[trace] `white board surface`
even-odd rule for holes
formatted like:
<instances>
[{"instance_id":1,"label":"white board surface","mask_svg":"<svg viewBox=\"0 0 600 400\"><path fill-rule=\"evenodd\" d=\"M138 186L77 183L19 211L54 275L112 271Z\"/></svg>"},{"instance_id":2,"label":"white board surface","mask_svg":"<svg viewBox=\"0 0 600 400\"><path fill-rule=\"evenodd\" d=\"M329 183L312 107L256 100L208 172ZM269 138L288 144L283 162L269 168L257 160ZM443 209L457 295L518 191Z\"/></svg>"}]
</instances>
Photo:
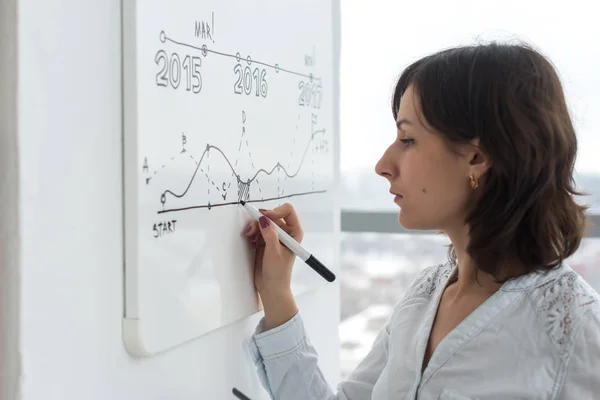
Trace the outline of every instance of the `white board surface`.
<instances>
[{"instance_id":1,"label":"white board surface","mask_svg":"<svg viewBox=\"0 0 600 400\"><path fill-rule=\"evenodd\" d=\"M320 0L286 1L202 1L180 0L146 1L123 0L124 126L125 307L123 329L125 347L135 357L159 353L203 335L261 310L253 283L253 255L241 233L251 219L238 203L245 199L260 208L273 208L288 201L294 205L305 229L304 246L335 273L335 164L338 138L334 123L336 108L333 79L337 75L332 23L332 3ZM292 289L296 295L328 283L299 259L295 260Z\"/></svg>"}]
</instances>

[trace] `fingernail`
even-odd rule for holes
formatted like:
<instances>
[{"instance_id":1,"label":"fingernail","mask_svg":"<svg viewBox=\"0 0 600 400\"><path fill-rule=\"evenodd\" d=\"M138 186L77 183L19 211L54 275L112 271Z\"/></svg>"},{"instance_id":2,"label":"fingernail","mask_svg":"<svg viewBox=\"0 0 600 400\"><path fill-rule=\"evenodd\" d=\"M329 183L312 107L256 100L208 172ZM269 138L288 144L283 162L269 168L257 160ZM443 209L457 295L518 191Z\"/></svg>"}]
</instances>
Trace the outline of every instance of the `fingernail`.
<instances>
[{"instance_id":1,"label":"fingernail","mask_svg":"<svg viewBox=\"0 0 600 400\"><path fill-rule=\"evenodd\" d=\"M269 221L267 217L265 216L263 216L259 218L259 221L262 228L267 228L269 225Z\"/></svg>"},{"instance_id":2,"label":"fingernail","mask_svg":"<svg viewBox=\"0 0 600 400\"><path fill-rule=\"evenodd\" d=\"M249 232L251 228L251 227L250 223L244 230L243 233L245 234Z\"/></svg>"},{"instance_id":3,"label":"fingernail","mask_svg":"<svg viewBox=\"0 0 600 400\"><path fill-rule=\"evenodd\" d=\"M268 210L260 208L259 207L259 211L261 212L265 212Z\"/></svg>"}]
</instances>

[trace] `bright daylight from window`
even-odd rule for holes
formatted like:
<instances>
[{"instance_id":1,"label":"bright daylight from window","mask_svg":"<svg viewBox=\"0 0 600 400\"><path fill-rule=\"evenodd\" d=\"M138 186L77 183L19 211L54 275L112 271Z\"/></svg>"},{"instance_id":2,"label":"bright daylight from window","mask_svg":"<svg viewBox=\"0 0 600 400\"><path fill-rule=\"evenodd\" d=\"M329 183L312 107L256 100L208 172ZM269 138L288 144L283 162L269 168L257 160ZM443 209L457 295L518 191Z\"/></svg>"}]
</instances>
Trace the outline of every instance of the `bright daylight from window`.
<instances>
[{"instance_id":1,"label":"bright daylight from window","mask_svg":"<svg viewBox=\"0 0 600 400\"><path fill-rule=\"evenodd\" d=\"M600 48L596 43L600 33L593 4L586 0L572 0L567 8L538 0L526 1L440 1L404 2L377 0L368 3L351 0L343 0L341 5L342 43L341 66L341 127L342 209L366 211L380 210L398 211L390 196L388 182L374 173L375 163L397 134L390 108L390 100L395 80L405 66L419 57L442 48L492 39L515 40L532 43L552 60L560 72L578 135L579 153L576 167L578 188L590 194L581 201L592 206L590 213L600 213L600 164L597 159L600 148ZM446 237L434 234L343 233L342 237L341 324L340 328L342 380L369 351L374 338L385 322L390 312L418 271L427 266L446 261ZM596 290L600 290L600 238L586 238L579 251L569 262Z\"/></svg>"}]
</instances>

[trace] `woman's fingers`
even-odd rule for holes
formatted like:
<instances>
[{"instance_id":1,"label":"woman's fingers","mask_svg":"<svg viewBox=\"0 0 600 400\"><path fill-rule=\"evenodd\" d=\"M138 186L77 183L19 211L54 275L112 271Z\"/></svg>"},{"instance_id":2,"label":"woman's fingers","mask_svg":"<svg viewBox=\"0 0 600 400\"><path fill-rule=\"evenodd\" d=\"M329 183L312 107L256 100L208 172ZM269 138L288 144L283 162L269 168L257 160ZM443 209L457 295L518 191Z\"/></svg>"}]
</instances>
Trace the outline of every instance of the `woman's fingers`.
<instances>
[{"instance_id":1,"label":"woman's fingers","mask_svg":"<svg viewBox=\"0 0 600 400\"><path fill-rule=\"evenodd\" d=\"M272 210L260 209L261 213L269 218L273 222L288 234L299 242L301 242L303 237L303 232L297 215L292 205L288 203L286 203ZM260 229L256 220L251 220L242 233L247 237L251 247L256 248L261 245L264 246L264 241L260 232Z\"/></svg>"},{"instance_id":2,"label":"woman's fingers","mask_svg":"<svg viewBox=\"0 0 600 400\"><path fill-rule=\"evenodd\" d=\"M286 224L295 227L300 227L300 222L297 215L295 210L290 203L285 203L271 210L259 209L262 213L272 219L282 218L286 223Z\"/></svg>"},{"instance_id":3,"label":"woman's fingers","mask_svg":"<svg viewBox=\"0 0 600 400\"><path fill-rule=\"evenodd\" d=\"M254 221L250 221L243 232L243 234L247 239L251 248L255 249L266 244L259 229L257 221L252 220ZM287 225L283 219L279 219L272 221L275 223L283 230L291 236L293 233L293 229Z\"/></svg>"},{"instance_id":4,"label":"woman's fingers","mask_svg":"<svg viewBox=\"0 0 600 400\"><path fill-rule=\"evenodd\" d=\"M281 219L281 220L285 221L285 229L282 227L287 233L299 242L301 242L303 238L303 231L299 219L293 206L289 203L286 203L272 210L267 210L261 209L260 211L266 216L273 220Z\"/></svg>"},{"instance_id":5,"label":"woman's fingers","mask_svg":"<svg viewBox=\"0 0 600 400\"><path fill-rule=\"evenodd\" d=\"M255 231L256 227L254 226L256 222L252 220L247 224L242 233L242 235L246 236L247 237L252 236L254 231Z\"/></svg>"},{"instance_id":6,"label":"woman's fingers","mask_svg":"<svg viewBox=\"0 0 600 400\"><path fill-rule=\"evenodd\" d=\"M251 220L244 230L243 233L246 237L250 237L256 235L260 230L258 227L258 222L254 220ZM276 219L268 218L272 221L289 234L290 234L290 228L286 222L281 218Z\"/></svg>"}]
</instances>

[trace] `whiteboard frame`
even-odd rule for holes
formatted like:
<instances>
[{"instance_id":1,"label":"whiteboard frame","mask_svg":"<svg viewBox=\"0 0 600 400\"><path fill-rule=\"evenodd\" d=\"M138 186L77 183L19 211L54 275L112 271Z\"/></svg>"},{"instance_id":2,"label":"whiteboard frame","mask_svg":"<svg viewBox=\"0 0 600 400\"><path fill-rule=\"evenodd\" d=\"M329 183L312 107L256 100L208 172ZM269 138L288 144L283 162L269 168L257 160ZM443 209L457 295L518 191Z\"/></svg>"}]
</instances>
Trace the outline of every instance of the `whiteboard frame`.
<instances>
[{"instance_id":1,"label":"whiteboard frame","mask_svg":"<svg viewBox=\"0 0 600 400\"><path fill-rule=\"evenodd\" d=\"M135 20L137 0L122 0L121 4L122 8L122 72L123 76L122 87L123 108L122 112L123 124L123 223L124 242L123 253L123 276L124 280L123 289L123 339L126 350L132 355L137 357L148 356L152 354L145 348L142 340L139 320L138 258L137 250L133 252L127 244L136 242L137 229L127 227L138 227L138 218L136 212L128 212L127 202L138 203L137 185L127 183L136 181L137 177L136 170L127 166L128 152L133 156L137 156L138 139L137 132L137 98L136 93L138 88L136 71L137 61L136 45L137 41Z\"/></svg>"}]
</instances>

